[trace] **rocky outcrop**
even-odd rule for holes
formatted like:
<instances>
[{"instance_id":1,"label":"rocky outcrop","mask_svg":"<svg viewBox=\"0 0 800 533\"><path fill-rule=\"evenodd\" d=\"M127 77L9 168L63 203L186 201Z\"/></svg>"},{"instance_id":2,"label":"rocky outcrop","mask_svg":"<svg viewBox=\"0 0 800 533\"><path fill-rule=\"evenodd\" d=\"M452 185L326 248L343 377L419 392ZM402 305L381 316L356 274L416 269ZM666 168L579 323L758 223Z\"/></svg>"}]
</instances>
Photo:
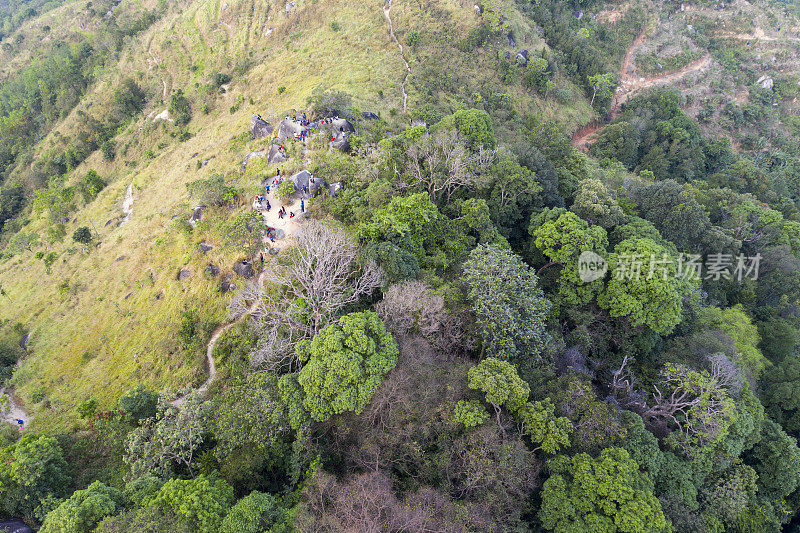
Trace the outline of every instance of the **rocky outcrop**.
<instances>
[{"instance_id":1,"label":"rocky outcrop","mask_svg":"<svg viewBox=\"0 0 800 533\"><path fill-rule=\"evenodd\" d=\"M268 159L268 164L278 163L282 163L288 160L284 149L282 149L280 145L274 144L270 147Z\"/></svg>"},{"instance_id":2,"label":"rocky outcrop","mask_svg":"<svg viewBox=\"0 0 800 533\"><path fill-rule=\"evenodd\" d=\"M274 128L273 126L259 116L253 115L251 118L251 128L253 136L256 139L268 136L273 132Z\"/></svg>"},{"instance_id":3,"label":"rocky outcrop","mask_svg":"<svg viewBox=\"0 0 800 533\"><path fill-rule=\"evenodd\" d=\"M248 278L252 278L254 274L253 265L248 261L244 260L238 262L234 264L233 271L241 277Z\"/></svg>"}]
</instances>

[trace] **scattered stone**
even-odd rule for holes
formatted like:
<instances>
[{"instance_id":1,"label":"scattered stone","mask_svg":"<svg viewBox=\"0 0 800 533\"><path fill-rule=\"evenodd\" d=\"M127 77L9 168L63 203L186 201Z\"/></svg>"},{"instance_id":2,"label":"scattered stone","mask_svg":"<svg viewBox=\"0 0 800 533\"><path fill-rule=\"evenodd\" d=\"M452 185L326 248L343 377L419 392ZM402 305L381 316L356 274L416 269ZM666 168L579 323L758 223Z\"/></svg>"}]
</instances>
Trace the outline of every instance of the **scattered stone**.
<instances>
[{"instance_id":1,"label":"scattered stone","mask_svg":"<svg viewBox=\"0 0 800 533\"><path fill-rule=\"evenodd\" d=\"M246 166L249 159L257 157L262 157L267 154L266 150L257 150L249 153L245 156L242 162L241 169L242 173L246 170Z\"/></svg>"},{"instance_id":2,"label":"scattered stone","mask_svg":"<svg viewBox=\"0 0 800 533\"><path fill-rule=\"evenodd\" d=\"M124 297L124 300L130 299L128 298L133 295L133 292L129 293Z\"/></svg>"},{"instance_id":3,"label":"scattered stone","mask_svg":"<svg viewBox=\"0 0 800 533\"><path fill-rule=\"evenodd\" d=\"M118 262L122 261L128 258L124 255L117 257L115 261Z\"/></svg>"},{"instance_id":4,"label":"scattered stone","mask_svg":"<svg viewBox=\"0 0 800 533\"><path fill-rule=\"evenodd\" d=\"M199 247L200 252L205 253L213 249L215 247L214 246L205 242L200 242Z\"/></svg>"},{"instance_id":5,"label":"scattered stone","mask_svg":"<svg viewBox=\"0 0 800 533\"><path fill-rule=\"evenodd\" d=\"M209 264L206 270L209 276L214 277L216 277L220 274L221 270L219 267L213 264Z\"/></svg>"},{"instance_id":6,"label":"scattered stone","mask_svg":"<svg viewBox=\"0 0 800 533\"><path fill-rule=\"evenodd\" d=\"M510 47L516 47L516 42L513 36L513 34L511 30L510 29L507 35L508 42Z\"/></svg>"},{"instance_id":7,"label":"scattered stone","mask_svg":"<svg viewBox=\"0 0 800 533\"><path fill-rule=\"evenodd\" d=\"M528 50L522 50L516 54L516 60L521 63L524 64L528 64L529 54Z\"/></svg>"},{"instance_id":8,"label":"scattered stone","mask_svg":"<svg viewBox=\"0 0 800 533\"><path fill-rule=\"evenodd\" d=\"M253 115L251 118L251 126L253 137L257 139L258 138L266 137L273 132L274 128L273 126L259 116Z\"/></svg>"},{"instance_id":9,"label":"scattered stone","mask_svg":"<svg viewBox=\"0 0 800 533\"><path fill-rule=\"evenodd\" d=\"M165 293L164 289L163 289L159 291L155 297L155 301L159 301L165 298Z\"/></svg>"},{"instance_id":10,"label":"scattered stone","mask_svg":"<svg viewBox=\"0 0 800 533\"><path fill-rule=\"evenodd\" d=\"M65 216L66 217L61 217L59 218L59 222L64 223L68 223L70 222L70 218Z\"/></svg>"},{"instance_id":11,"label":"scattered stone","mask_svg":"<svg viewBox=\"0 0 800 533\"><path fill-rule=\"evenodd\" d=\"M338 191L342 189L343 185L341 182L337 182L332 184L329 186L329 195L334 196Z\"/></svg>"},{"instance_id":12,"label":"scattered stone","mask_svg":"<svg viewBox=\"0 0 800 533\"><path fill-rule=\"evenodd\" d=\"M757 81L756 83L761 85L762 88L767 89L772 89L774 82L773 78L770 77L766 75L762 75Z\"/></svg>"},{"instance_id":13,"label":"scattered stone","mask_svg":"<svg viewBox=\"0 0 800 533\"><path fill-rule=\"evenodd\" d=\"M237 290L236 289L236 285L230 282L231 278L230 275L225 277L220 286L219 291L224 294L225 293Z\"/></svg>"},{"instance_id":14,"label":"scattered stone","mask_svg":"<svg viewBox=\"0 0 800 533\"><path fill-rule=\"evenodd\" d=\"M20 341L20 346L22 349L27 351L27 347L31 334L30 332L24 335Z\"/></svg>"},{"instance_id":15,"label":"scattered stone","mask_svg":"<svg viewBox=\"0 0 800 533\"><path fill-rule=\"evenodd\" d=\"M372 112L362 112L362 118L369 120L379 120L380 118L376 113Z\"/></svg>"},{"instance_id":16,"label":"scattered stone","mask_svg":"<svg viewBox=\"0 0 800 533\"><path fill-rule=\"evenodd\" d=\"M203 160L202 160L201 164L201 168L206 166L210 161L211 158L207 158Z\"/></svg>"},{"instance_id":17,"label":"scattered stone","mask_svg":"<svg viewBox=\"0 0 800 533\"><path fill-rule=\"evenodd\" d=\"M243 260L235 263L233 269L235 273L241 277L248 278L253 278L254 272L252 265L249 261Z\"/></svg>"},{"instance_id":18,"label":"scattered stone","mask_svg":"<svg viewBox=\"0 0 800 533\"><path fill-rule=\"evenodd\" d=\"M268 158L268 164L278 163L282 163L288 161L284 150L281 150L281 146L277 144L273 144L270 148Z\"/></svg>"},{"instance_id":19,"label":"scattered stone","mask_svg":"<svg viewBox=\"0 0 800 533\"><path fill-rule=\"evenodd\" d=\"M189 219L189 223L193 226L202 219L203 215L203 211L205 206L201 205L195 207L192 214Z\"/></svg>"},{"instance_id":20,"label":"scattered stone","mask_svg":"<svg viewBox=\"0 0 800 533\"><path fill-rule=\"evenodd\" d=\"M177 281L181 281L188 278L192 275L191 271L185 269L181 269L178 274L177 277Z\"/></svg>"},{"instance_id":21,"label":"scattered stone","mask_svg":"<svg viewBox=\"0 0 800 533\"><path fill-rule=\"evenodd\" d=\"M427 123L423 120L419 119L412 119L411 123L412 127L415 126L421 126L426 128L428 127Z\"/></svg>"}]
</instances>

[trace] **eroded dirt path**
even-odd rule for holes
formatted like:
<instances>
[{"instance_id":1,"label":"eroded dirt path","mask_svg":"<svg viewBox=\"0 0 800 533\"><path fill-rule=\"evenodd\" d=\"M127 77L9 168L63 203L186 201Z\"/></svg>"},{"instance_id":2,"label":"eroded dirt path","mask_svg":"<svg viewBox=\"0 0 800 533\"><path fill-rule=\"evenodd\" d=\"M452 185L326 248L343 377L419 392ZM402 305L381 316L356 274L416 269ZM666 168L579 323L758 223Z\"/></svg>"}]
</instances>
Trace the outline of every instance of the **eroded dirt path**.
<instances>
[{"instance_id":1,"label":"eroded dirt path","mask_svg":"<svg viewBox=\"0 0 800 533\"><path fill-rule=\"evenodd\" d=\"M606 123L614 120L618 115L623 104L635 94L644 90L671 84L678 81L695 72L699 72L709 69L713 62L711 55L707 52L699 59L676 71L655 76L645 77L639 76L633 60L637 51L643 44L647 35L648 25L641 32L633 41L626 51L619 72L619 84L615 92L607 117L608 121L601 119L595 120L578 129L573 135L572 144L575 148L586 151L591 144L596 140L598 134L605 127Z\"/></svg>"},{"instance_id":2,"label":"eroded dirt path","mask_svg":"<svg viewBox=\"0 0 800 533\"><path fill-rule=\"evenodd\" d=\"M29 419L27 412L22 405L16 398L13 392L4 387L0 389L0 420L7 422L18 428L18 420L22 420L25 426L27 426Z\"/></svg>"},{"instance_id":3,"label":"eroded dirt path","mask_svg":"<svg viewBox=\"0 0 800 533\"><path fill-rule=\"evenodd\" d=\"M383 13L389 25L390 35L397 45L400 53L401 58L406 68L406 72L401 83L402 101L402 111L405 115L407 111L407 94L405 88L407 80L411 73L411 69L409 64L405 57L404 51L401 43L397 38L393 28L393 23L390 15L391 5L391 0L387 0L383 9Z\"/></svg>"}]
</instances>

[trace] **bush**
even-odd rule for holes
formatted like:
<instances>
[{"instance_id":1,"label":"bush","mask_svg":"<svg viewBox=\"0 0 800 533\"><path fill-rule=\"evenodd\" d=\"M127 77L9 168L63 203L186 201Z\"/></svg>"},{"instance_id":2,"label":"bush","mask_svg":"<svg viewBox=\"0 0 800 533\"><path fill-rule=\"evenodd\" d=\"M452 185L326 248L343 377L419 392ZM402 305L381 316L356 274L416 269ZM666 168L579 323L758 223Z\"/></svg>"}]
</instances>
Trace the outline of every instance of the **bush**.
<instances>
[{"instance_id":1,"label":"bush","mask_svg":"<svg viewBox=\"0 0 800 533\"><path fill-rule=\"evenodd\" d=\"M175 125L180 127L188 124L191 119L191 105L188 99L184 95L181 89L172 94L169 105L169 112L174 121Z\"/></svg>"},{"instance_id":2,"label":"bush","mask_svg":"<svg viewBox=\"0 0 800 533\"><path fill-rule=\"evenodd\" d=\"M284 180L279 186L275 193L275 195L282 203L286 203L290 198L296 191L295 183L289 180Z\"/></svg>"},{"instance_id":3,"label":"bush","mask_svg":"<svg viewBox=\"0 0 800 533\"><path fill-rule=\"evenodd\" d=\"M87 226L82 226L75 230L72 237L74 241L83 244L87 245L91 243L93 239L91 231Z\"/></svg>"},{"instance_id":4,"label":"bush","mask_svg":"<svg viewBox=\"0 0 800 533\"><path fill-rule=\"evenodd\" d=\"M158 394L150 390L145 385L141 384L129 391L119 399L118 403L120 408L129 417L131 421L137 424L142 420L148 418L153 418L156 414L156 408L158 401Z\"/></svg>"}]
</instances>

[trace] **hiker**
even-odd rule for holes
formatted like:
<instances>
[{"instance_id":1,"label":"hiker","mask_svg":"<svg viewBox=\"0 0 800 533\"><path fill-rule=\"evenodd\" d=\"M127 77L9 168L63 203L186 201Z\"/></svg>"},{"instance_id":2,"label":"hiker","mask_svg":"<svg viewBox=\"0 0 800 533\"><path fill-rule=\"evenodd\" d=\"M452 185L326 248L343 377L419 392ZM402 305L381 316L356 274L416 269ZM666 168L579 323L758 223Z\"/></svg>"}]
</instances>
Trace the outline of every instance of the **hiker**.
<instances>
[{"instance_id":1,"label":"hiker","mask_svg":"<svg viewBox=\"0 0 800 533\"><path fill-rule=\"evenodd\" d=\"M279 219L283 219L283 211L279 211Z\"/></svg>"},{"instance_id":2,"label":"hiker","mask_svg":"<svg viewBox=\"0 0 800 533\"><path fill-rule=\"evenodd\" d=\"M268 183L266 186L266 193L269 194L270 192L270 186Z\"/></svg>"},{"instance_id":3,"label":"hiker","mask_svg":"<svg viewBox=\"0 0 800 533\"><path fill-rule=\"evenodd\" d=\"M290 212L290 216L289 217L290 219L294 217L295 215L295 213L294 212Z\"/></svg>"},{"instance_id":4,"label":"hiker","mask_svg":"<svg viewBox=\"0 0 800 533\"><path fill-rule=\"evenodd\" d=\"M22 430L24 425L24 420L20 419L17 419L17 423L18 425L20 430Z\"/></svg>"},{"instance_id":5,"label":"hiker","mask_svg":"<svg viewBox=\"0 0 800 533\"><path fill-rule=\"evenodd\" d=\"M304 201L305 200L301 199L301 212L303 213L305 212Z\"/></svg>"},{"instance_id":6,"label":"hiker","mask_svg":"<svg viewBox=\"0 0 800 533\"><path fill-rule=\"evenodd\" d=\"M270 211L271 207L271 205L269 201L270 200L266 200L266 210L269 211Z\"/></svg>"}]
</instances>

